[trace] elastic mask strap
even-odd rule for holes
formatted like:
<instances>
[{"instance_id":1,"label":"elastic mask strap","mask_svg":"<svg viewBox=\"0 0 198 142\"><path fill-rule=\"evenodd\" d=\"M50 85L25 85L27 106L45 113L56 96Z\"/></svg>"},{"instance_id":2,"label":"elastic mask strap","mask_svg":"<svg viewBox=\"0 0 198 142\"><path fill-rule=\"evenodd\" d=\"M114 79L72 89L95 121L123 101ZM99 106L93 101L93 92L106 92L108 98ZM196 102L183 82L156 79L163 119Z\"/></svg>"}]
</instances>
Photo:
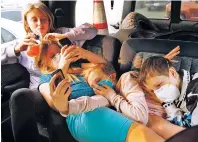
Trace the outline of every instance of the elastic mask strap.
<instances>
[{"instance_id":1,"label":"elastic mask strap","mask_svg":"<svg viewBox=\"0 0 198 142\"><path fill-rule=\"evenodd\" d=\"M105 82L107 82L107 80L110 80L110 78L113 84L114 86L115 84L112 80L112 78L113 74L112 74L110 75L109 75Z\"/></svg>"}]
</instances>

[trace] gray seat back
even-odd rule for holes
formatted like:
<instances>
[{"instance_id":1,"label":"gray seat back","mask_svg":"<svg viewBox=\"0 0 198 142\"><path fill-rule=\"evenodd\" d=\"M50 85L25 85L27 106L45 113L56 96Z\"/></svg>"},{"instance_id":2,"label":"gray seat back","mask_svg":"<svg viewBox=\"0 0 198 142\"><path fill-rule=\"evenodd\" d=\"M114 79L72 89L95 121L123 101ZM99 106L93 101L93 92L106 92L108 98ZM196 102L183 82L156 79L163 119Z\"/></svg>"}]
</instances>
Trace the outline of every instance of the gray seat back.
<instances>
[{"instance_id":1,"label":"gray seat back","mask_svg":"<svg viewBox=\"0 0 198 142\"><path fill-rule=\"evenodd\" d=\"M145 59L151 56L158 55L162 56L162 55L166 54L174 48L179 45L180 47L180 53L178 57L175 57L175 60L178 60L178 62L174 64L174 65L177 70L178 71L182 69L188 70L192 73L198 72L198 42L188 42L180 41L172 40L174 41L168 40L147 39L129 39L124 42L121 48L120 55L120 68L121 74L128 71L136 69L140 69L141 65Z\"/></svg>"}]
</instances>

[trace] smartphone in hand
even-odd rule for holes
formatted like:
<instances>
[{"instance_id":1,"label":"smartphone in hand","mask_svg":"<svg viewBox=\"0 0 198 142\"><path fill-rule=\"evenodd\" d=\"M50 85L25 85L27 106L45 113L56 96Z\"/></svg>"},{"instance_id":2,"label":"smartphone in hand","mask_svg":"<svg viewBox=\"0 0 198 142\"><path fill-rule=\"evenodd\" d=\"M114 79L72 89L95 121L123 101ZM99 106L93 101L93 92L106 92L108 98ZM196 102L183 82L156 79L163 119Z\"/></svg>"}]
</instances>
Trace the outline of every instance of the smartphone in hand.
<instances>
[{"instance_id":1,"label":"smartphone in hand","mask_svg":"<svg viewBox=\"0 0 198 142\"><path fill-rule=\"evenodd\" d=\"M67 38L62 38L64 39L59 40L59 43L63 46L68 45L68 46L72 45L71 41Z\"/></svg>"},{"instance_id":2,"label":"smartphone in hand","mask_svg":"<svg viewBox=\"0 0 198 142\"><path fill-rule=\"evenodd\" d=\"M63 73L61 69L57 69L59 70L54 71L52 74L53 77L56 73L58 75L56 79L55 80L54 85L55 83L55 87L57 87L60 82L65 78Z\"/></svg>"}]
</instances>

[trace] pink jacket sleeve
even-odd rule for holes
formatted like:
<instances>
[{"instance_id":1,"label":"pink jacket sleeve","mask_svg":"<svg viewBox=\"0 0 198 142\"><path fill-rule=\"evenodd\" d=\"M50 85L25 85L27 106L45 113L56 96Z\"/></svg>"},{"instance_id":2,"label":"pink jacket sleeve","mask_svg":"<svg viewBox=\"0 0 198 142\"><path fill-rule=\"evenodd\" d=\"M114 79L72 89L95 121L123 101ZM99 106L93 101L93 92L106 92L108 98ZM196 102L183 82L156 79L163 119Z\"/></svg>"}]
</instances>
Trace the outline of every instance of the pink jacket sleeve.
<instances>
[{"instance_id":1,"label":"pink jacket sleeve","mask_svg":"<svg viewBox=\"0 0 198 142\"><path fill-rule=\"evenodd\" d=\"M63 27L56 30L57 33L63 33L61 34L65 33L68 37L69 40L75 45L82 46L86 40L90 40L94 38L97 34L97 30L93 25L86 23L83 24L78 27L72 28L67 28Z\"/></svg>"},{"instance_id":2,"label":"pink jacket sleeve","mask_svg":"<svg viewBox=\"0 0 198 142\"><path fill-rule=\"evenodd\" d=\"M96 95L91 97L87 96L83 96L76 99L71 99L73 100L68 101L68 114L66 115L61 113L61 115L65 117L70 114L79 114L79 113L91 111L97 108L101 107L105 107L110 105L108 101L105 97L98 95Z\"/></svg>"},{"instance_id":3,"label":"pink jacket sleeve","mask_svg":"<svg viewBox=\"0 0 198 142\"><path fill-rule=\"evenodd\" d=\"M110 104L114 106L117 110L118 111L122 113L126 116L134 120L144 124L147 124L148 120L148 107L146 102L144 93L143 91L138 84L136 80L136 73L134 72L128 72L124 74L123 74L119 80L117 84L116 89L119 90L120 94L121 95L113 94L109 94L108 96L104 96L110 101Z\"/></svg>"}]
</instances>

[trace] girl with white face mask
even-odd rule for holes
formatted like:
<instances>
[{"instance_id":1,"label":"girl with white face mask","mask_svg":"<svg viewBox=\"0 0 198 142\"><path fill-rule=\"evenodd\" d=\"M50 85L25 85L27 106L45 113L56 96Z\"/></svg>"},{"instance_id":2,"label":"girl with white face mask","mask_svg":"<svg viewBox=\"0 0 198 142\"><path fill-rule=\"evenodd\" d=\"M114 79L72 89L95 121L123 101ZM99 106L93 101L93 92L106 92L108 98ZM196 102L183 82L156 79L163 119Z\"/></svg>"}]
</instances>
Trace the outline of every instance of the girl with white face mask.
<instances>
[{"instance_id":1,"label":"girl with white face mask","mask_svg":"<svg viewBox=\"0 0 198 142\"><path fill-rule=\"evenodd\" d=\"M185 127L191 127L194 123L191 122L191 119L193 110L188 110L186 104L188 100L188 96L186 93L187 88L190 81L190 74L188 71L182 70L183 75L181 76L180 76L172 65L172 63L168 60L162 57L153 56L153 57L148 58L143 64L140 72L139 79L140 83L150 92L154 92L157 98L162 102L162 106L163 106L167 114L167 120L168 120L174 124Z\"/></svg>"}]
</instances>

